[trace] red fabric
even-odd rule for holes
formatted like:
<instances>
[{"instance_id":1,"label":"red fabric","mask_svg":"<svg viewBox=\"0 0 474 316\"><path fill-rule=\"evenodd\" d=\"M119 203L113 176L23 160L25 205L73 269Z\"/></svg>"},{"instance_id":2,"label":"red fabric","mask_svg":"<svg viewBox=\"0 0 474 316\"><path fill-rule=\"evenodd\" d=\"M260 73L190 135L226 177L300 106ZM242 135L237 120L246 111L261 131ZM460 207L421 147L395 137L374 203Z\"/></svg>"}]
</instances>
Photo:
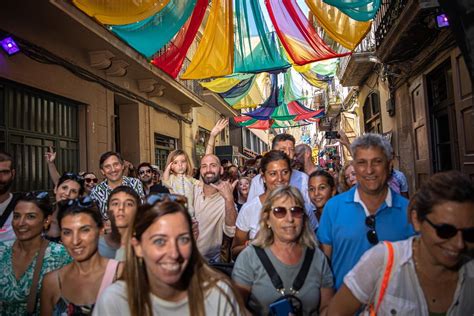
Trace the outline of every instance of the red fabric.
<instances>
[{"instance_id":1,"label":"red fabric","mask_svg":"<svg viewBox=\"0 0 474 316\"><path fill-rule=\"evenodd\" d=\"M243 115L239 115L241 116L236 116L234 117L234 121L238 123L243 122L245 122L253 118L251 118L251 117Z\"/></svg>"},{"instance_id":2,"label":"red fabric","mask_svg":"<svg viewBox=\"0 0 474 316\"><path fill-rule=\"evenodd\" d=\"M321 38L316 31L313 26L304 15L295 0L265 0L265 4L269 13L271 19L280 40L286 51L296 65L303 65L317 61L338 57L346 56L351 53L338 54L329 47Z\"/></svg>"},{"instance_id":3,"label":"red fabric","mask_svg":"<svg viewBox=\"0 0 474 316\"><path fill-rule=\"evenodd\" d=\"M320 114L324 111L324 109L316 110L309 110L301 107L296 101L291 101L293 102L288 103L288 109L291 114L296 115L296 117L292 120L297 121L304 120L312 118Z\"/></svg>"},{"instance_id":4,"label":"red fabric","mask_svg":"<svg viewBox=\"0 0 474 316\"><path fill-rule=\"evenodd\" d=\"M257 122L249 126L246 127L252 129L268 130L273 124L274 120L268 120L262 121L258 120Z\"/></svg>"},{"instance_id":5,"label":"red fabric","mask_svg":"<svg viewBox=\"0 0 474 316\"><path fill-rule=\"evenodd\" d=\"M165 52L159 56L152 59L151 63L165 72L175 79L178 75L186 56L187 52L194 39L201 24L208 5L208 0L197 0L196 5L191 17L181 29L172 41L169 43Z\"/></svg>"}]
</instances>

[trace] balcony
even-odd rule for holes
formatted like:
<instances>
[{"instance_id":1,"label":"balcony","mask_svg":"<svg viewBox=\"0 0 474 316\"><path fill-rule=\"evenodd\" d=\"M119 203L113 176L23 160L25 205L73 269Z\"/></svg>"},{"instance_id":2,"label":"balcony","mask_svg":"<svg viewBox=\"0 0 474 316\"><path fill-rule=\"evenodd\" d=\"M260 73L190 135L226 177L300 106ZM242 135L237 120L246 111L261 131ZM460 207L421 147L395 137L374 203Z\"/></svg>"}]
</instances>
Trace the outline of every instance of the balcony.
<instances>
[{"instance_id":1,"label":"balcony","mask_svg":"<svg viewBox=\"0 0 474 316\"><path fill-rule=\"evenodd\" d=\"M375 53L375 42L374 27L372 24L372 30L367 35L361 43L357 46L352 55L342 58L337 71L337 76L339 79L342 86L346 87L362 85L361 84L373 70Z\"/></svg>"}]
</instances>

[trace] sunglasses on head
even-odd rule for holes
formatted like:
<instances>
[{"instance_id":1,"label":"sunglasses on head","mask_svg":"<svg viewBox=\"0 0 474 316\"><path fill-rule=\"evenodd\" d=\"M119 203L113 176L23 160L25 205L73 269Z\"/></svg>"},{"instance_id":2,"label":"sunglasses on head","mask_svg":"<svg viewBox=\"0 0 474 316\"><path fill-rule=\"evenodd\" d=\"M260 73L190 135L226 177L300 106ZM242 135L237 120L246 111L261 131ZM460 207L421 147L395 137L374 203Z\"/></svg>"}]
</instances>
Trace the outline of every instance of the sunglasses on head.
<instances>
[{"instance_id":1,"label":"sunglasses on head","mask_svg":"<svg viewBox=\"0 0 474 316\"><path fill-rule=\"evenodd\" d=\"M448 224L435 224L431 222L426 216L425 219L435 230L438 237L444 239L448 239L452 238L457 235L457 231L461 231L464 241L472 243L473 241L474 243L474 227L467 228L461 229L455 227L455 226Z\"/></svg>"},{"instance_id":2,"label":"sunglasses on head","mask_svg":"<svg viewBox=\"0 0 474 316\"><path fill-rule=\"evenodd\" d=\"M39 191L37 192L28 192L25 196L25 198L30 199L42 200L49 199L49 193L45 191Z\"/></svg>"},{"instance_id":3,"label":"sunglasses on head","mask_svg":"<svg viewBox=\"0 0 474 316\"><path fill-rule=\"evenodd\" d=\"M291 213L292 217L298 218L302 218L304 214L304 210L303 207L297 206L293 206L295 207L292 207L288 210L287 208L283 207L274 207L271 209L273 213L273 215L277 218L284 218L287 214L288 211Z\"/></svg>"},{"instance_id":4,"label":"sunglasses on head","mask_svg":"<svg viewBox=\"0 0 474 316\"><path fill-rule=\"evenodd\" d=\"M150 195L146 198L145 203L152 206L159 202L170 201L179 203L186 207L187 207L187 199L185 196L177 194L163 193L156 193Z\"/></svg>"},{"instance_id":5,"label":"sunglasses on head","mask_svg":"<svg viewBox=\"0 0 474 316\"><path fill-rule=\"evenodd\" d=\"M378 243L379 242L377 234L375 228L375 215L370 215L366 217L365 222L366 226L370 229L369 230L367 233L367 238L370 244L374 245Z\"/></svg>"},{"instance_id":6,"label":"sunglasses on head","mask_svg":"<svg viewBox=\"0 0 474 316\"><path fill-rule=\"evenodd\" d=\"M85 208L89 208L93 206L95 202L94 202L92 198L88 196L87 196L78 199L68 200L66 204L68 207L77 206L82 209Z\"/></svg>"},{"instance_id":7,"label":"sunglasses on head","mask_svg":"<svg viewBox=\"0 0 474 316\"><path fill-rule=\"evenodd\" d=\"M97 183L98 183L98 179L96 178L84 178L85 182L88 183L92 183L90 182Z\"/></svg>"}]
</instances>

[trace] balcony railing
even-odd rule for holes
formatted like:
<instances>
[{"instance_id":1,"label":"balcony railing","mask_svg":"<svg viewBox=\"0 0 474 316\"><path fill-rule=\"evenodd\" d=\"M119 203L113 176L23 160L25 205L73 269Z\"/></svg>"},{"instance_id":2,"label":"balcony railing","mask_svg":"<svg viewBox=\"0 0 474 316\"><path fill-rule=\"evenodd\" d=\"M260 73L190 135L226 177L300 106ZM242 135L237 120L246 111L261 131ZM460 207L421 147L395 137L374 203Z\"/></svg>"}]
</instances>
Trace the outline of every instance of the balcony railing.
<instances>
[{"instance_id":1,"label":"balcony railing","mask_svg":"<svg viewBox=\"0 0 474 316\"><path fill-rule=\"evenodd\" d=\"M391 29L394 24L400 16L403 10L407 4L409 0L384 0L381 5L378 11L374 20L373 26L375 27L375 42L376 48L379 48L383 41L385 37Z\"/></svg>"},{"instance_id":2,"label":"balcony railing","mask_svg":"<svg viewBox=\"0 0 474 316\"><path fill-rule=\"evenodd\" d=\"M361 42L355 49L353 53L353 54L362 53L366 53L375 52L376 48L375 33L375 27L373 23L371 29L371 30ZM338 77L341 78L345 71L350 61L353 56L348 56L343 58L342 59L341 57L339 66L337 72Z\"/></svg>"}]
</instances>

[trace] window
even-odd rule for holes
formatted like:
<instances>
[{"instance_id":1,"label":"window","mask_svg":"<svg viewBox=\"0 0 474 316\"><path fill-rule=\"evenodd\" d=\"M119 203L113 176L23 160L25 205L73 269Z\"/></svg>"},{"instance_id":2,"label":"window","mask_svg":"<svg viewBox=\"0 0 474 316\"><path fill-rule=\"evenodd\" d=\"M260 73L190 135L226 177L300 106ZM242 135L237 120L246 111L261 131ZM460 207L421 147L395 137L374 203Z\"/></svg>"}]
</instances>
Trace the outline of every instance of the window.
<instances>
[{"instance_id":1,"label":"window","mask_svg":"<svg viewBox=\"0 0 474 316\"><path fill-rule=\"evenodd\" d=\"M53 188L43 156L50 146L57 152L56 164L59 171L64 172L70 171L79 172L79 158L78 103L67 99L5 80L0 82L0 149L10 153L15 157L17 174L14 184L13 191L20 191L47 190Z\"/></svg>"},{"instance_id":2,"label":"window","mask_svg":"<svg viewBox=\"0 0 474 316\"><path fill-rule=\"evenodd\" d=\"M198 131L196 144L195 146L196 156L197 162L199 162L205 154L206 148L210 135L210 131L201 127L199 127Z\"/></svg>"},{"instance_id":3,"label":"window","mask_svg":"<svg viewBox=\"0 0 474 316\"><path fill-rule=\"evenodd\" d=\"M154 134L155 144L155 163L162 171L166 168L166 164L167 158L170 152L176 149L176 139L172 138L156 133Z\"/></svg>"},{"instance_id":4,"label":"window","mask_svg":"<svg viewBox=\"0 0 474 316\"><path fill-rule=\"evenodd\" d=\"M364 122L365 132L369 133L377 133L382 134L382 129L380 113L380 97L378 92L374 91L368 95L364 104L363 108Z\"/></svg>"}]
</instances>

